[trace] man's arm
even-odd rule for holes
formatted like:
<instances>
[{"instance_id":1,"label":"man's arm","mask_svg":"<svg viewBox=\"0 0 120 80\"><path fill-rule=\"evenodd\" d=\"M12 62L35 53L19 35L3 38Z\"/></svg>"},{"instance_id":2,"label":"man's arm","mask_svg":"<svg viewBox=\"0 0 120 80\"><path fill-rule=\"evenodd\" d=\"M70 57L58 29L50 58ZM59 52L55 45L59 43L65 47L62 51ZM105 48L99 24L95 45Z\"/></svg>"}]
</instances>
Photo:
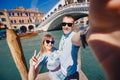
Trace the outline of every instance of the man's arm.
<instances>
[{"instance_id":1,"label":"man's arm","mask_svg":"<svg viewBox=\"0 0 120 80\"><path fill-rule=\"evenodd\" d=\"M120 30L120 0L90 0L89 16L90 24L90 28L87 35L87 41L89 46L104 70L104 71L106 75L108 80L119 80L120 78L120 69L119 71L120 63L120 36L119 38Z\"/></svg>"},{"instance_id":2,"label":"man's arm","mask_svg":"<svg viewBox=\"0 0 120 80\"><path fill-rule=\"evenodd\" d=\"M80 34L81 32L80 31L78 32L74 35L73 35L72 39L72 43L77 46L82 46L82 44L80 38Z\"/></svg>"}]
</instances>

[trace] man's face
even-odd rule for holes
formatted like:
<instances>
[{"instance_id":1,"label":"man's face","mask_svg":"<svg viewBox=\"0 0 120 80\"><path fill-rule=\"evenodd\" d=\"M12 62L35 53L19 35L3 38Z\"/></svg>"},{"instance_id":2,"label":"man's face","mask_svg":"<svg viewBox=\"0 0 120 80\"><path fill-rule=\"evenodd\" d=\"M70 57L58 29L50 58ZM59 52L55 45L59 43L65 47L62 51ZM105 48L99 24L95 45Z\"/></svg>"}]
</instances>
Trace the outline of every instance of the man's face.
<instances>
[{"instance_id":1,"label":"man's face","mask_svg":"<svg viewBox=\"0 0 120 80\"><path fill-rule=\"evenodd\" d=\"M64 34L68 34L73 30L74 24L74 19L70 17L64 17L62 23L62 29L64 33Z\"/></svg>"}]
</instances>

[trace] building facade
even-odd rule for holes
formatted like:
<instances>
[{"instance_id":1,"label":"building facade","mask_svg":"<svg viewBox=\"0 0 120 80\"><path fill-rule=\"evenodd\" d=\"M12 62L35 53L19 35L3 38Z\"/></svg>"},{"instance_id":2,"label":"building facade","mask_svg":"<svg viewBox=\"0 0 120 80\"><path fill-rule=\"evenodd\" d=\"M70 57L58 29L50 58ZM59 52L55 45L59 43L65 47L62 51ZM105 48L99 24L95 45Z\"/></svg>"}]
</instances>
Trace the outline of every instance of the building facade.
<instances>
[{"instance_id":1,"label":"building facade","mask_svg":"<svg viewBox=\"0 0 120 80\"><path fill-rule=\"evenodd\" d=\"M34 10L26 9L22 7L18 7L18 8L10 10L0 10L0 22L4 24L0 27L3 28L15 29L19 30L24 29L26 33L26 31L31 31L31 29L33 29L37 27L37 25L39 25L40 24L42 19L44 15L44 13L43 12L39 12L38 9Z\"/></svg>"},{"instance_id":2,"label":"building facade","mask_svg":"<svg viewBox=\"0 0 120 80\"><path fill-rule=\"evenodd\" d=\"M9 19L8 21L7 11L5 10L0 10L0 29L4 29L8 27L6 26L10 26Z\"/></svg>"},{"instance_id":3,"label":"building facade","mask_svg":"<svg viewBox=\"0 0 120 80\"><path fill-rule=\"evenodd\" d=\"M84 30L89 27L89 20L88 16L84 17L83 17L79 19L75 22L76 30Z\"/></svg>"}]
</instances>

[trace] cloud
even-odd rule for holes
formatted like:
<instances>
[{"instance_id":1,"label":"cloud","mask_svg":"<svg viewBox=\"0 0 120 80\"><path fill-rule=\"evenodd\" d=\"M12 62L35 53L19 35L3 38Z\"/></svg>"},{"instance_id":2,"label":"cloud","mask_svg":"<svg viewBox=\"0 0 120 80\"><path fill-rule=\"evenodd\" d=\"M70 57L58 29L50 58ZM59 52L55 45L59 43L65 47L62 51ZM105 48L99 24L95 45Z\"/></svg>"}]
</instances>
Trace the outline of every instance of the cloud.
<instances>
[{"instance_id":1,"label":"cloud","mask_svg":"<svg viewBox=\"0 0 120 80\"><path fill-rule=\"evenodd\" d=\"M38 0L32 0L31 5L31 9L35 9L39 7L37 7Z\"/></svg>"}]
</instances>

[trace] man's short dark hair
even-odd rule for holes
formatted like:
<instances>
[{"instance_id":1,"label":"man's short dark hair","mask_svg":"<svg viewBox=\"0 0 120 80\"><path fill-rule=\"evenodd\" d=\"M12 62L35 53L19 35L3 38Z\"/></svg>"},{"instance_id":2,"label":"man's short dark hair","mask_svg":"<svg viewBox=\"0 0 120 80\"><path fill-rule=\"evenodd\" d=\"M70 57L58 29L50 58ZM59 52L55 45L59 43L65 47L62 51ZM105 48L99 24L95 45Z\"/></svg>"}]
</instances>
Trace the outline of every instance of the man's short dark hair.
<instances>
[{"instance_id":1,"label":"man's short dark hair","mask_svg":"<svg viewBox=\"0 0 120 80\"><path fill-rule=\"evenodd\" d=\"M66 17L73 18L74 22L75 20L73 16L69 14L64 14L66 15L63 15L62 21L64 17Z\"/></svg>"}]
</instances>

